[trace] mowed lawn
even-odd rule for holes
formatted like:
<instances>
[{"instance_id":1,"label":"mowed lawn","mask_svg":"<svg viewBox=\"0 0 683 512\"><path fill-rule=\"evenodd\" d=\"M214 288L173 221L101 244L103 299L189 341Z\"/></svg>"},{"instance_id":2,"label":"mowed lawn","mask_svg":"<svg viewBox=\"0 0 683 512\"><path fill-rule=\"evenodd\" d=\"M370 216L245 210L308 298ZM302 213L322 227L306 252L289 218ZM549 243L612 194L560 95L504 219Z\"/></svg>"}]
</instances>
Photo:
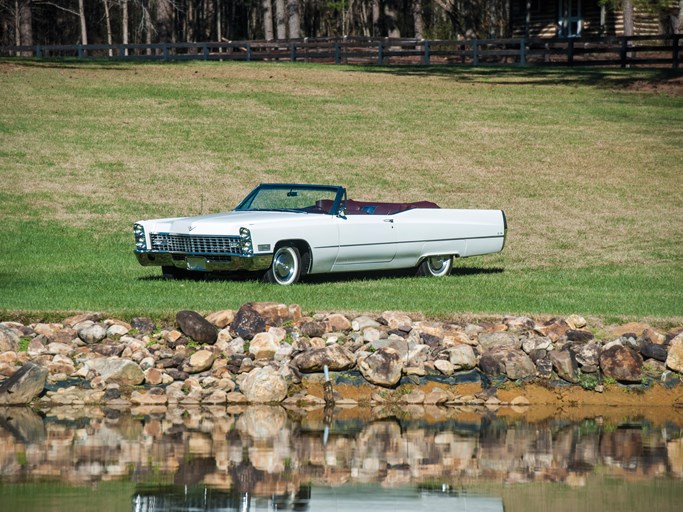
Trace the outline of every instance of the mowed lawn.
<instances>
[{"instance_id":1,"label":"mowed lawn","mask_svg":"<svg viewBox=\"0 0 683 512\"><path fill-rule=\"evenodd\" d=\"M142 64L16 61L0 60L0 317L47 319L75 311L94 310L128 317L138 315L169 316L179 309L217 310L256 300L299 303L305 311L381 311L393 308L445 319L464 315L513 314L547 315L577 313L604 319L648 319L671 324L683 322L683 99L670 84L680 83L681 76L659 71L414 67L402 68L260 63L220 63ZM163 281L157 268L141 268L133 255L132 223L141 218L189 215L228 210L260 182L301 182L345 185L353 199L398 201L433 200L445 208L504 208L509 220L508 244L502 254L456 261L455 274L443 279L417 278L405 273L321 276L286 289L261 283L257 277L203 281Z\"/></svg>"}]
</instances>

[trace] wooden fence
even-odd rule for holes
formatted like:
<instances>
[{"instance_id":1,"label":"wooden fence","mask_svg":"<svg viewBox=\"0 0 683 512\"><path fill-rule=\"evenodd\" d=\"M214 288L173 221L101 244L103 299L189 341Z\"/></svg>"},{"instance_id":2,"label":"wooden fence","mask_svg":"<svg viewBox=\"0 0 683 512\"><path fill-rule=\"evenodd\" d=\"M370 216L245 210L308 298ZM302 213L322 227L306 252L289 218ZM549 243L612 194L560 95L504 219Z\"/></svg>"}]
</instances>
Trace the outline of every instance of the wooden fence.
<instances>
[{"instance_id":1,"label":"wooden fence","mask_svg":"<svg viewBox=\"0 0 683 512\"><path fill-rule=\"evenodd\" d=\"M232 41L224 42L94 45L47 45L0 47L0 56L19 56L39 58L63 58L172 61L189 60L317 62L343 64L416 65L442 64L479 66L486 65L505 65L528 66L544 65L573 66L668 67L679 68L681 34L671 35L588 38L533 38L470 40L431 40L371 38L313 39L278 41Z\"/></svg>"}]
</instances>

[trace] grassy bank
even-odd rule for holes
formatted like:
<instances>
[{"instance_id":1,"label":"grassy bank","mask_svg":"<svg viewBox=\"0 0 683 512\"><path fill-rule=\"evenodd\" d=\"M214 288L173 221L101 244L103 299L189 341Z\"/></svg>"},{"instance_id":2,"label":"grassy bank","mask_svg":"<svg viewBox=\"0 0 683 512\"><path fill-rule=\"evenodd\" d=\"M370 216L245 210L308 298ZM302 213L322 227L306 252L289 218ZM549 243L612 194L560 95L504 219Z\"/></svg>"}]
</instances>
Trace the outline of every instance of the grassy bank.
<instances>
[{"instance_id":1,"label":"grassy bank","mask_svg":"<svg viewBox=\"0 0 683 512\"><path fill-rule=\"evenodd\" d=\"M394 308L442 317L460 313L578 313L613 318L651 317L677 323L683 316L683 200L680 196L683 129L683 97L639 87L681 79L657 71L377 68L235 63L138 64L0 61L0 87L6 100L0 103L0 219L0 311L4 316L24 312L39 316L64 311L97 310L126 315L166 315L185 308L208 310L237 306L252 299L300 303L305 310L379 311ZM300 286L285 289L264 285L255 279L167 282L158 279L159 270L139 267L132 254L131 224L137 219L213 212L231 208L257 183L276 181L344 184L353 198L404 201L430 199L445 207L505 208L510 224L507 248L499 255L461 261L453 276L439 281L397 275L335 276L311 279Z\"/></svg>"}]
</instances>

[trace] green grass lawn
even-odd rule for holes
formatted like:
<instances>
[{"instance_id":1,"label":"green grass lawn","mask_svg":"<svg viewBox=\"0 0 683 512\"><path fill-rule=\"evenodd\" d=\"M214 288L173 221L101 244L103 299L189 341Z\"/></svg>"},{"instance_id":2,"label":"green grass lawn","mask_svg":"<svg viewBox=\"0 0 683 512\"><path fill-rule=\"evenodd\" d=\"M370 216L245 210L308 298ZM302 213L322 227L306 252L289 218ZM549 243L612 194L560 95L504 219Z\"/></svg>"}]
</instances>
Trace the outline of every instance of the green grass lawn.
<instances>
[{"instance_id":1,"label":"green grass lawn","mask_svg":"<svg viewBox=\"0 0 683 512\"><path fill-rule=\"evenodd\" d=\"M683 323L683 96L638 86L678 82L682 76L661 71L339 66L265 63L212 63L146 64L16 61L0 61L0 177L0 220L0 317L56 318L71 311L96 310L115 315L169 316L179 309L213 310L236 307L252 299L299 303L305 311L378 311L396 309L446 318L467 314L581 314L609 320L647 318L666 323ZM132 222L144 218L191 215L229 209L260 182L302 182L346 185L352 198L398 201L432 200L444 207L505 208L511 228L503 254L458 261L453 275L445 279L421 279L402 274L336 275L310 278L297 286L282 289L251 279L170 282L159 279L159 269L139 267L132 253Z\"/></svg>"}]
</instances>

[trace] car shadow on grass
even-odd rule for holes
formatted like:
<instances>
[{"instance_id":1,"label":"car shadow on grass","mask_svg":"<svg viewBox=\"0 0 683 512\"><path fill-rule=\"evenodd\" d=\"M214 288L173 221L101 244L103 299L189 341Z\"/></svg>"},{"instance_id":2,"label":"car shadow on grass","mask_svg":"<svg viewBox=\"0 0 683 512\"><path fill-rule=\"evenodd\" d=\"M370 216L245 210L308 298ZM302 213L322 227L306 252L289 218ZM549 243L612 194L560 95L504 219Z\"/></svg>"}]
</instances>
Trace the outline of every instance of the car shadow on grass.
<instances>
[{"instance_id":1,"label":"car shadow on grass","mask_svg":"<svg viewBox=\"0 0 683 512\"><path fill-rule=\"evenodd\" d=\"M301 278L300 283L311 285L325 285L335 283L341 283L357 281L379 281L404 279L416 277L414 268L397 270L331 273L308 275ZM251 272L217 273L201 273L197 272L196 275L189 275L181 278L171 279L177 281L233 281L246 282L250 281L255 283L263 281L263 273ZM462 277L497 274L503 273L505 269L498 267L463 267L453 269L450 276L458 276ZM139 281L163 281L167 279L161 275L140 277Z\"/></svg>"}]
</instances>

